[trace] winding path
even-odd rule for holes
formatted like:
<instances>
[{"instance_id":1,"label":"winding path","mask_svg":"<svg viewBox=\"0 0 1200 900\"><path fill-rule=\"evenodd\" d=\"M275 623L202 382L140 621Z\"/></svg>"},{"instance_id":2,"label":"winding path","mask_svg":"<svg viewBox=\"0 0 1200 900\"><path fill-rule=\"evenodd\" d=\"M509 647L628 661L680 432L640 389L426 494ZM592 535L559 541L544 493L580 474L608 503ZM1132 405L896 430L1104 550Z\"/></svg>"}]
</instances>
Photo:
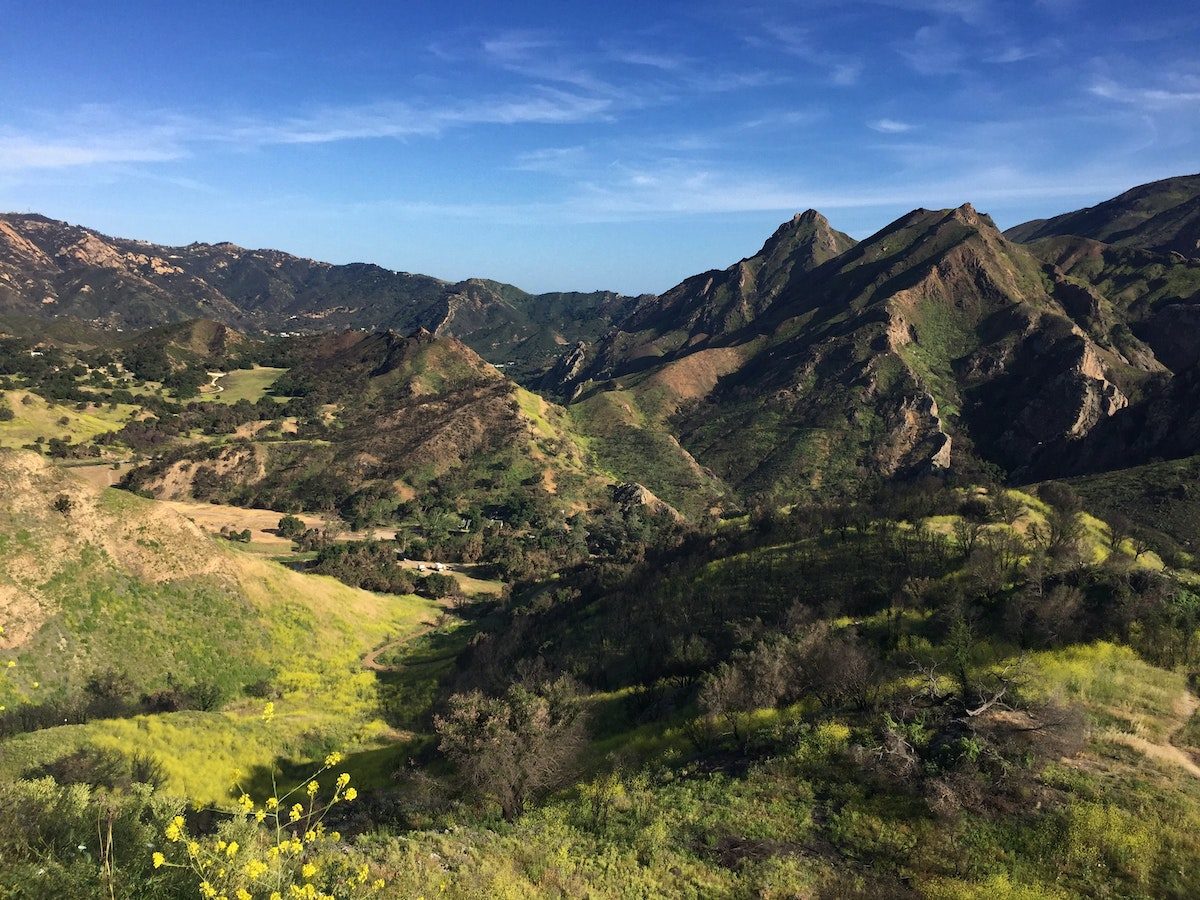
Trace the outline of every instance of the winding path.
<instances>
[{"instance_id":1,"label":"winding path","mask_svg":"<svg viewBox=\"0 0 1200 900\"><path fill-rule=\"evenodd\" d=\"M386 653L391 650L416 640L431 632L436 627L434 623L427 623L424 627L403 637L391 639L368 653L363 657L362 664L365 669L381 673L395 673L403 670L404 666L399 664L391 665L380 663L379 658Z\"/></svg>"},{"instance_id":2,"label":"winding path","mask_svg":"<svg viewBox=\"0 0 1200 900\"><path fill-rule=\"evenodd\" d=\"M1182 723L1161 743L1153 742L1133 734L1111 730L1104 735L1105 739L1129 747L1158 762L1176 765L1195 777L1200 778L1200 766L1188 752L1173 743L1173 739L1186 726L1192 715L1200 705L1200 700L1188 690L1176 702L1176 712L1182 716Z\"/></svg>"}]
</instances>

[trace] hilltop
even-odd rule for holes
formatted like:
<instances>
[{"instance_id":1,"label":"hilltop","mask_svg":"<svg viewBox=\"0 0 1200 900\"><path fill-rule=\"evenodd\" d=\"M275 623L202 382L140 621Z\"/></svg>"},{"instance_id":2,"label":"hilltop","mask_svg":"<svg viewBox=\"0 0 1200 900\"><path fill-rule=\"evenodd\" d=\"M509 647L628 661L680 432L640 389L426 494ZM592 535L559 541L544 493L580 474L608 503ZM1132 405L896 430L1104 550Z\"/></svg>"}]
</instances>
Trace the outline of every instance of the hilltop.
<instances>
[{"instance_id":1,"label":"hilltop","mask_svg":"<svg viewBox=\"0 0 1200 900\"><path fill-rule=\"evenodd\" d=\"M1165 179L1136 187L1096 206L1059 215L1049 219L1034 220L1010 228L1005 233L1009 239L1026 243L1049 237L1068 235L1086 238L1123 248L1170 252L1193 258L1200 257L1200 174Z\"/></svg>"}]
</instances>

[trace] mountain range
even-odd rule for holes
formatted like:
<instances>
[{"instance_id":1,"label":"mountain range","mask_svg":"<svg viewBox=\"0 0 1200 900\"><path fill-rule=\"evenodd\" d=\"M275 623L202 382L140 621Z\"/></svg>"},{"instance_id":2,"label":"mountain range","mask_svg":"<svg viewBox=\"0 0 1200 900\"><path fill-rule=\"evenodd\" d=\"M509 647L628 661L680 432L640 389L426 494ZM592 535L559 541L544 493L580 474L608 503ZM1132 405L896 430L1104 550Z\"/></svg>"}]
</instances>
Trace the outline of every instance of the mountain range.
<instances>
[{"instance_id":1,"label":"mountain range","mask_svg":"<svg viewBox=\"0 0 1200 900\"><path fill-rule=\"evenodd\" d=\"M228 245L154 247L27 215L0 218L0 896L60 898L338 896L1035 898L1200 897L1200 565L1200 259L1188 251L1197 178L1143 186L1095 208L1003 231L974 206L914 210L858 241L812 209L786 220L752 256L690 277L660 296L534 295L492 281L445 282L366 265L336 266Z\"/></svg>"},{"instance_id":2,"label":"mountain range","mask_svg":"<svg viewBox=\"0 0 1200 900\"><path fill-rule=\"evenodd\" d=\"M270 251L207 243L174 248L115 238L39 216L0 216L0 311L12 320L79 320L98 334L204 319L221 324L220 340L304 334L305 360L288 378L328 403L331 385L365 387L352 418L339 426L354 452L333 465L411 484L433 472L420 448L438 444L462 453L524 439L491 426L516 427L532 399L554 412L554 446L580 449L569 466L585 483L593 476L639 483L690 515L734 499L787 498L827 491L851 493L865 482L949 470L972 472L988 467L1016 480L1105 470L1200 452L1198 428L1184 427L1196 409L1200 311L1199 174L1143 185L1095 207L1001 230L974 207L913 211L857 243L811 209L782 224L757 253L721 270L699 273L659 296L627 297L607 292L537 295L481 278L455 284L365 264L337 266ZM410 362L438 358L436 388L413 379Z\"/></svg>"}]
</instances>

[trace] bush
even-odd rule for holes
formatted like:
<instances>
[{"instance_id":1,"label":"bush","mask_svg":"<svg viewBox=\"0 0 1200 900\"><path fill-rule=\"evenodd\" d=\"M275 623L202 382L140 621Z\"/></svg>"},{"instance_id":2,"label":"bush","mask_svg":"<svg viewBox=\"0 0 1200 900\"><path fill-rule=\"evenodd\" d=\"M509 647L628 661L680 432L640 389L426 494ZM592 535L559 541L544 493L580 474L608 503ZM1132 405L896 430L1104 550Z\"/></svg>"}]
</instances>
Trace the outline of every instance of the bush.
<instances>
[{"instance_id":1,"label":"bush","mask_svg":"<svg viewBox=\"0 0 1200 900\"><path fill-rule=\"evenodd\" d=\"M456 595L460 592L458 581L453 575L434 572L421 579L418 589L420 593L433 599L439 599Z\"/></svg>"},{"instance_id":2,"label":"bush","mask_svg":"<svg viewBox=\"0 0 1200 900\"><path fill-rule=\"evenodd\" d=\"M285 515L279 521L277 525L277 532L279 536L290 539L294 538L304 533L305 529L303 521L297 517L292 515Z\"/></svg>"},{"instance_id":3,"label":"bush","mask_svg":"<svg viewBox=\"0 0 1200 900\"><path fill-rule=\"evenodd\" d=\"M161 762L151 755L140 753L127 757L113 750L91 747L86 747L77 750L28 774L34 777L50 777L63 786L82 784L95 788L102 787L110 789L127 788L134 784L145 784L159 788L166 780L165 770Z\"/></svg>"}]
</instances>

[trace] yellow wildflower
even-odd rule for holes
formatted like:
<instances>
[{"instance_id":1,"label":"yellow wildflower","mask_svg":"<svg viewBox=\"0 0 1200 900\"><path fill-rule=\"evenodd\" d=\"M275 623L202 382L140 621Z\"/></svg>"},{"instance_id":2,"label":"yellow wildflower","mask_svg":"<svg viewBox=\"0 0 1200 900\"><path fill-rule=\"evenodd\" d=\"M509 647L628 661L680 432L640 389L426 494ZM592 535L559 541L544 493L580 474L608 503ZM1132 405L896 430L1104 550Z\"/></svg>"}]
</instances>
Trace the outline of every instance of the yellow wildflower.
<instances>
[{"instance_id":1,"label":"yellow wildflower","mask_svg":"<svg viewBox=\"0 0 1200 900\"><path fill-rule=\"evenodd\" d=\"M233 841L229 843L226 852L227 856L231 858L235 856L239 849L239 845L237 841Z\"/></svg>"},{"instance_id":2,"label":"yellow wildflower","mask_svg":"<svg viewBox=\"0 0 1200 900\"><path fill-rule=\"evenodd\" d=\"M303 813L303 806L299 803L295 803L291 809L289 815L289 819L291 822L295 822L299 820Z\"/></svg>"},{"instance_id":3,"label":"yellow wildflower","mask_svg":"<svg viewBox=\"0 0 1200 900\"><path fill-rule=\"evenodd\" d=\"M236 892L235 895L236 900L253 900L252 896L245 888L239 887Z\"/></svg>"},{"instance_id":4,"label":"yellow wildflower","mask_svg":"<svg viewBox=\"0 0 1200 900\"><path fill-rule=\"evenodd\" d=\"M351 787L346 791L344 796L347 801L351 801L355 800L358 795L356 788Z\"/></svg>"},{"instance_id":5,"label":"yellow wildflower","mask_svg":"<svg viewBox=\"0 0 1200 900\"><path fill-rule=\"evenodd\" d=\"M245 866L245 873L248 878L253 879L257 879L263 876L269 871L269 867L260 860L252 860Z\"/></svg>"},{"instance_id":6,"label":"yellow wildflower","mask_svg":"<svg viewBox=\"0 0 1200 900\"><path fill-rule=\"evenodd\" d=\"M177 842L182 839L185 822L182 816L176 816L166 828L164 834L168 841Z\"/></svg>"},{"instance_id":7,"label":"yellow wildflower","mask_svg":"<svg viewBox=\"0 0 1200 900\"><path fill-rule=\"evenodd\" d=\"M310 879L317 873L317 868L313 863L309 862L304 864L301 870L302 877L306 879Z\"/></svg>"},{"instance_id":8,"label":"yellow wildflower","mask_svg":"<svg viewBox=\"0 0 1200 900\"><path fill-rule=\"evenodd\" d=\"M351 777L348 773L341 773L337 779L337 786L339 789L344 787L349 784Z\"/></svg>"},{"instance_id":9,"label":"yellow wildflower","mask_svg":"<svg viewBox=\"0 0 1200 900\"><path fill-rule=\"evenodd\" d=\"M314 795L318 792L319 788L319 783L315 780L313 780L308 783L307 788L307 792L310 796Z\"/></svg>"},{"instance_id":10,"label":"yellow wildflower","mask_svg":"<svg viewBox=\"0 0 1200 900\"><path fill-rule=\"evenodd\" d=\"M324 762L326 767L330 767L335 766L343 760L343 755L338 752L332 752L326 757Z\"/></svg>"},{"instance_id":11,"label":"yellow wildflower","mask_svg":"<svg viewBox=\"0 0 1200 900\"><path fill-rule=\"evenodd\" d=\"M267 809L273 810L277 808L279 804L279 799L273 796L267 799L265 804Z\"/></svg>"},{"instance_id":12,"label":"yellow wildflower","mask_svg":"<svg viewBox=\"0 0 1200 900\"><path fill-rule=\"evenodd\" d=\"M269 723L273 720L275 713L275 706L273 702L267 702L264 707L261 718L265 722Z\"/></svg>"},{"instance_id":13,"label":"yellow wildflower","mask_svg":"<svg viewBox=\"0 0 1200 900\"><path fill-rule=\"evenodd\" d=\"M163 853L159 852L154 852L152 857L153 863L153 867L156 869L161 868L166 863L166 859Z\"/></svg>"}]
</instances>

